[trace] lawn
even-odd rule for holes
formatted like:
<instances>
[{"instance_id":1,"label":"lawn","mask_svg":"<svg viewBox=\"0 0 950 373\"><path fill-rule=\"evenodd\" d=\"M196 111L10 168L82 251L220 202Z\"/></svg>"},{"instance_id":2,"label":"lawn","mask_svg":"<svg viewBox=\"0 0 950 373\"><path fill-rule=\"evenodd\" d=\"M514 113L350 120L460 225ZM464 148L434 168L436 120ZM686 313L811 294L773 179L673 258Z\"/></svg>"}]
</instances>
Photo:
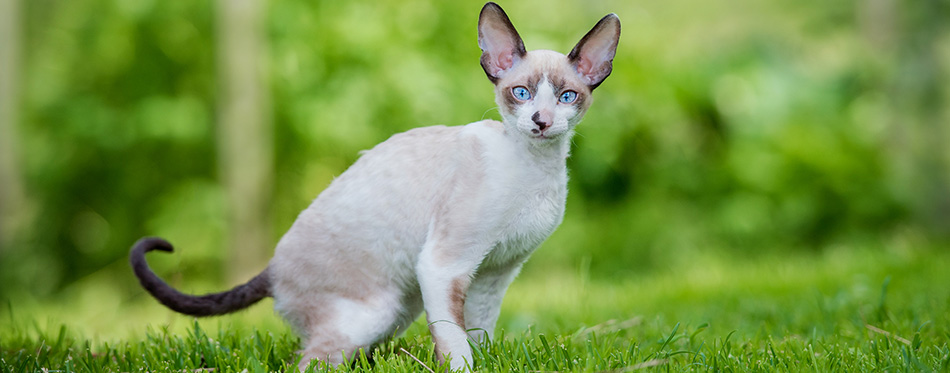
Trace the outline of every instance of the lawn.
<instances>
[{"instance_id":1,"label":"lawn","mask_svg":"<svg viewBox=\"0 0 950 373\"><path fill-rule=\"evenodd\" d=\"M573 271L553 271L529 266L508 292L497 339L489 345L476 347L475 366L478 371L621 371L644 370L683 371L947 371L950 367L950 260L947 246L920 240L895 240L877 245L842 245L819 252L774 253L742 258L723 256L689 258L678 265L608 281L602 274L590 274L583 264ZM84 297L67 297L56 301L7 303L0 322L0 372L55 371L193 371L236 372L281 371L294 359L297 338L269 311L270 302L232 316L198 320L169 313L143 296L118 302L121 309L109 314ZM354 364L337 370L415 372L439 371L425 325L420 319L403 336L376 351L372 362L364 356L354 357ZM73 288L93 297L102 296L91 289Z\"/></svg>"},{"instance_id":2,"label":"lawn","mask_svg":"<svg viewBox=\"0 0 950 373\"><path fill-rule=\"evenodd\" d=\"M474 366L478 371L950 371L950 157L950 22L945 1L558 1L502 3L528 47L568 51L599 18L613 11L624 21L610 79L594 93L595 102L572 140L569 191L565 221L526 266L507 294L494 343L476 347ZM181 247L175 254L148 258L164 279L188 292L218 291L247 268L233 254L265 255L304 207L365 151L397 132L433 124L457 125L500 116L479 61L476 21L484 0L261 1L260 27L222 29L229 1L0 0L0 36L0 74L0 125L0 372L281 371L294 364L297 339L273 312L271 300L230 316L197 320L170 312L139 288L127 265L128 245L143 236L161 236ZM261 117L261 133L247 125L248 146L226 151L233 141L226 97L243 97L227 73L236 59L224 58L230 36L260 47L260 105ZM338 370L440 372L423 317L398 339ZM255 196L240 197L246 185L257 185ZM243 162L257 148L265 155Z\"/></svg>"}]
</instances>

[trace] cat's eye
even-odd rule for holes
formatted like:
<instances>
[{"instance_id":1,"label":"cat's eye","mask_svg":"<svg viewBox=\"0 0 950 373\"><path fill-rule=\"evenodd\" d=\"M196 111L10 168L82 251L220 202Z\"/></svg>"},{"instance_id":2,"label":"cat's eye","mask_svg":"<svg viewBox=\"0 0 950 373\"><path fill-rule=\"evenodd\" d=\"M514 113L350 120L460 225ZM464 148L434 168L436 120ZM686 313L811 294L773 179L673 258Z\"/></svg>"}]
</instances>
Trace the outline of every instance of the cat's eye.
<instances>
[{"instance_id":1,"label":"cat's eye","mask_svg":"<svg viewBox=\"0 0 950 373\"><path fill-rule=\"evenodd\" d=\"M571 103L575 101L577 97L577 93L574 91L565 91L560 95L559 100L560 101L558 102L567 104Z\"/></svg>"},{"instance_id":2,"label":"cat's eye","mask_svg":"<svg viewBox=\"0 0 950 373\"><path fill-rule=\"evenodd\" d=\"M521 101L526 101L530 99L531 98L531 94L526 87L521 86L517 86L517 87L512 88L512 95L517 99Z\"/></svg>"}]
</instances>

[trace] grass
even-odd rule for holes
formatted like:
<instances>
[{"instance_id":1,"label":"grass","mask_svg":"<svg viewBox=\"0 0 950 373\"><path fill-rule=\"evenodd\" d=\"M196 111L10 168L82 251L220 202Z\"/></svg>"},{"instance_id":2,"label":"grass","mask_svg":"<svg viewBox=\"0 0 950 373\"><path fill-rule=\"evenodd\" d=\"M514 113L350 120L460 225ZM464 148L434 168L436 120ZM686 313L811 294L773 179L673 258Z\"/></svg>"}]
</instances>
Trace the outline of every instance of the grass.
<instances>
[{"instance_id":1,"label":"grass","mask_svg":"<svg viewBox=\"0 0 950 373\"><path fill-rule=\"evenodd\" d=\"M891 243L880 248L843 247L819 253L772 254L757 258L694 258L674 267L608 281L580 270L572 272L546 272L544 268L530 268L509 290L497 338L491 344L475 347L475 366L478 371L623 371L646 370L679 371L950 371L950 287L950 253L945 246ZM50 305L23 307L9 303L0 328L0 372L91 372L176 371L252 372L281 371L294 362L297 340L286 327L276 323L264 305L251 312L213 319L193 319L172 315L158 328L148 327L148 321L138 319L138 330L125 337L103 336L83 328L80 315L41 323ZM425 325L420 320L405 335L376 350L372 364L364 355L352 357L353 364L336 368L341 371L420 372L440 371Z\"/></svg>"}]
</instances>

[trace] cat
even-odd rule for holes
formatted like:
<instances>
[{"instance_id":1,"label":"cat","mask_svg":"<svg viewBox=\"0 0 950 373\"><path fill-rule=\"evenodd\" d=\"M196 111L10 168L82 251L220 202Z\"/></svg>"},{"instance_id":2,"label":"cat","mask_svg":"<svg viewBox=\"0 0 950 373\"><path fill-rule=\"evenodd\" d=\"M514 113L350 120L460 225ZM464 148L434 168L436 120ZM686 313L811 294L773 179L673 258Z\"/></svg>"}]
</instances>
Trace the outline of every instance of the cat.
<instances>
[{"instance_id":1,"label":"cat","mask_svg":"<svg viewBox=\"0 0 950 373\"><path fill-rule=\"evenodd\" d=\"M319 195L279 241L268 267L247 283L225 292L200 296L182 294L161 280L146 264L145 253L153 250L172 251L172 245L160 238L143 238L133 245L129 260L142 286L163 304L180 313L197 316L219 315L243 309L268 296L274 297L276 310L302 338L300 370L316 360L336 366L362 349L366 352L402 332L425 310L437 357L455 370L472 367L471 343L491 339L505 291L531 253L557 228L564 214L568 178L566 164L574 129L592 103L591 93L609 76L621 32L619 18L613 13L602 18L567 55L545 50L526 51L521 38L500 6L490 1L481 9L478 22L478 44L483 53L479 62L493 85L502 121L486 120L455 127L438 126L419 128L395 135L366 152Z\"/></svg>"}]
</instances>

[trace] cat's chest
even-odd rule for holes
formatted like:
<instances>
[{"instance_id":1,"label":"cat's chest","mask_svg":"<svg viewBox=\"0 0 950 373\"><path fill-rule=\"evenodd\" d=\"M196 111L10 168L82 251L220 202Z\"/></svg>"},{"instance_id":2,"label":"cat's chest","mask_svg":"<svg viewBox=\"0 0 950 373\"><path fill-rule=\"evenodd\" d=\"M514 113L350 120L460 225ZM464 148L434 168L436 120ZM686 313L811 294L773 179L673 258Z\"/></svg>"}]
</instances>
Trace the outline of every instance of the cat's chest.
<instances>
[{"instance_id":1,"label":"cat's chest","mask_svg":"<svg viewBox=\"0 0 950 373\"><path fill-rule=\"evenodd\" d=\"M481 233L489 235L492 248L483 259L483 266L506 266L524 259L554 231L563 219L567 192L566 150L553 147L548 154L540 155L530 150L533 145L511 139L497 126L484 122L468 126L463 134L480 144L480 168L485 170L484 183L478 186L480 198L475 200L483 206L474 210L480 211L478 220L483 223Z\"/></svg>"},{"instance_id":2,"label":"cat's chest","mask_svg":"<svg viewBox=\"0 0 950 373\"><path fill-rule=\"evenodd\" d=\"M563 219L567 191L566 186L566 180L558 180L557 183L551 182L537 186L525 188L513 193L513 198L506 202L504 218L499 223L497 240L492 250L485 259L487 265L506 265L512 262L520 261L529 255L545 240L551 235Z\"/></svg>"}]
</instances>

